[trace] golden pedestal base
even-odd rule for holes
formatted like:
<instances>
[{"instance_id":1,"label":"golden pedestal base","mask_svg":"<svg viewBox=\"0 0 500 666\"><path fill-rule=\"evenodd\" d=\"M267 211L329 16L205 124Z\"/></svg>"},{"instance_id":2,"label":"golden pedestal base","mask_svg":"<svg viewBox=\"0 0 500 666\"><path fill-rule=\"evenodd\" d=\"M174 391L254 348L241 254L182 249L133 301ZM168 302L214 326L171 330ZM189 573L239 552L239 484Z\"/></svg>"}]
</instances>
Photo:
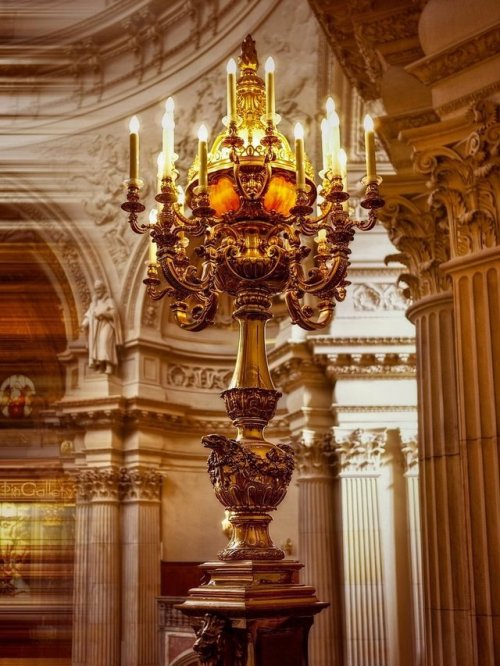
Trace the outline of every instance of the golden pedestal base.
<instances>
[{"instance_id":1,"label":"golden pedestal base","mask_svg":"<svg viewBox=\"0 0 500 666\"><path fill-rule=\"evenodd\" d=\"M308 664L307 648L309 630L313 621L313 616L329 604L317 600L314 587L298 584L298 573L303 565L295 561L245 561L209 562L200 566L208 578L206 583L190 590L188 599L178 608L190 618L197 637L194 647L202 666L304 666Z\"/></svg>"}]
</instances>

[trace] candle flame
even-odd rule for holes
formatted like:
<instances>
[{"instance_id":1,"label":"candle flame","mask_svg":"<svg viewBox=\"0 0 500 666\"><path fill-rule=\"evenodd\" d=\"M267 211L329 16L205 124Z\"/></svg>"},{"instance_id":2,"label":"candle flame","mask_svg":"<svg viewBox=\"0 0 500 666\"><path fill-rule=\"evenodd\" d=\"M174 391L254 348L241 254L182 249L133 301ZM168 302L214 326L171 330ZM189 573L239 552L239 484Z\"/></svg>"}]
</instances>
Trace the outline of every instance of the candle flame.
<instances>
[{"instance_id":1,"label":"candle flame","mask_svg":"<svg viewBox=\"0 0 500 666\"><path fill-rule=\"evenodd\" d=\"M331 114L329 118L329 121L333 127L338 127L340 123L339 117L337 112L334 110Z\"/></svg>"},{"instance_id":2,"label":"candle flame","mask_svg":"<svg viewBox=\"0 0 500 666\"><path fill-rule=\"evenodd\" d=\"M274 59L270 56L266 59L265 66L265 71L266 73L270 73L275 71L275 64Z\"/></svg>"},{"instance_id":3,"label":"candle flame","mask_svg":"<svg viewBox=\"0 0 500 666\"><path fill-rule=\"evenodd\" d=\"M294 127L294 133L295 139L303 139L304 137L304 129L301 123L297 122Z\"/></svg>"},{"instance_id":4,"label":"candle flame","mask_svg":"<svg viewBox=\"0 0 500 666\"><path fill-rule=\"evenodd\" d=\"M165 112L162 118L162 126L164 129L171 128L175 127L175 124L173 120L172 116L169 112Z\"/></svg>"},{"instance_id":5,"label":"candle flame","mask_svg":"<svg viewBox=\"0 0 500 666\"><path fill-rule=\"evenodd\" d=\"M368 132L369 131L373 131L374 129L374 124L373 120L369 114L366 114L364 118L363 124L364 126L364 130Z\"/></svg>"},{"instance_id":6,"label":"candle flame","mask_svg":"<svg viewBox=\"0 0 500 666\"><path fill-rule=\"evenodd\" d=\"M205 125L203 123L199 128L198 133L198 137L199 141L207 141L208 139L208 131Z\"/></svg>"},{"instance_id":7,"label":"candle flame","mask_svg":"<svg viewBox=\"0 0 500 666\"><path fill-rule=\"evenodd\" d=\"M332 97L328 97L327 101L326 102L326 108L327 116L330 116L335 110L335 103Z\"/></svg>"},{"instance_id":8,"label":"candle flame","mask_svg":"<svg viewBox=\"0 0 500 666\"><path fill-rule=\"evenodd\" d=\"M129 125L129 129L130 133L138 133L139 131L140 125L138 117L134 115L131 119Z\"/></svg>"},{"instance_id":9,"label":"candle flame","mask_svg":"<svg viewBox=\"0 0 500 666\"><path fill-rule=\"evenodd\" d=\"M228 62L226 68L227 73L230 74L236 74L236 62L233 57Z\"/></svg>"},{"instance_id":10,"label":"candle flame","mask_svg":"<svg viewBox=\"0 0 500 666\"><path fill-rule=\"evenodd\" d=\"M174 99L170 96L169 96L166 101L165 106L166 112L169 113L173 113L175 106Z\"/></svg>"},{"instance_id":11,"label":"candle flame","mask_svg":"<svg viewBox=\"0 0 500 666\"><path fill-rule=\"evenodd\" d=\"M154 225L157 223L158 211L156 208L152 208L149 213L149 221L150 225Z\"/></svg>"}]
</instances>

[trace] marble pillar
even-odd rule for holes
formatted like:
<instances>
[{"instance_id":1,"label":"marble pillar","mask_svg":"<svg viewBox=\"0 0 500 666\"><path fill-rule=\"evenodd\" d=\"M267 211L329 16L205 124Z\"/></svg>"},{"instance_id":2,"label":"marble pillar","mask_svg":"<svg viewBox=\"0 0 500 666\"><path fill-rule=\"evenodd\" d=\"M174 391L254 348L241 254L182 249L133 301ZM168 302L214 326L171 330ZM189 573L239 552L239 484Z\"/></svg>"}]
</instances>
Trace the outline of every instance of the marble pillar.
<instances>
[{"instance_id":1,"label":"marble pillar","mask_svg":"<svg viewBox=\"0 0 500 666\"><path fill-rule=\"evenodd\" d=\"M296 458L297 480L299 487L299 553L304 564L303 583L316 586L318 597L329 602L331 606L316 617L310 636L309 649L310 666L333 666L342 664L340 598L338 591L338 578L336 574L339 564L339 555L336 542L336 504L334 494L334 481L333 472L334 452L329 434L319 435L309 435L296 442Z\"/></svg>"},{"instance_id":2,"label":"marble pillar","mask_svg":"<svg viewBox=\"0 0 500 666\"><path fill-rule=\"evenodd\" d=\"M157 631L156 600L160 593L160 495L162 476L156 471L149 469L121 469L120 480L122 495L122 653L121 666L155 666L159 663Z\"/></svg>"},{"instance_id":3,"label":"marble pillar","mask_svg":"<svg viewBox=\"0 0 500 666\"><path fill-rule=\"evenodd\" d=\"M87 597L88 545L88 534L90 507L89 505L90 497L89 489L86 482L88 476L84 473L75 474L76 494L75 533L75 553L73 599L73 626L72 649L72 666L86 666L87 639L86 631L87 627Z\"/></svg>"},{"instance_id":4,"label":"marble pillar","mask_svg":"<svg viewBox=\"0 0 500 666\"><path fill-rule=\"evenodd\" d=\"M347 435L335 429L335 447L339 460L340 469L339 473L342 510L344 608L345 618L345 663L349 666L385 666L390 663L386 622L386 604L383 574L383 560L379 505L379 481L385 438L384 432L355 431Z\"/></svg>"}]
</instances>

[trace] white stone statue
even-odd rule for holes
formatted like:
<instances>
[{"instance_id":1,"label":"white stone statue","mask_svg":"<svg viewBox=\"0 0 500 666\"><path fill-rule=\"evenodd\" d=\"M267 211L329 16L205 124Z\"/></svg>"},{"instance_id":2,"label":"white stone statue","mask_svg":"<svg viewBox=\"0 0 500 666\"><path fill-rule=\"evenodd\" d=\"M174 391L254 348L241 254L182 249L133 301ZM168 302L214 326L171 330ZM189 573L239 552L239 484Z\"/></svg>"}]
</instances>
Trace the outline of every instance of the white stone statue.
<instances>
[{"instance_id":1,"label":"white stone statue","mask_svg":"<svg viewBox=\"0 0 500 666\"><path fill-rule=\"evenodd\" d=\"M84 316L81 326L82 330L86 330L88 337L89 367L108 374L112 373L114 367L118 364L117 347L122 344L121 324L115 302L108 294L105 286L102 281L96 280L94 287L94 296L91 304Z\"/></svg>"}]
</instances>

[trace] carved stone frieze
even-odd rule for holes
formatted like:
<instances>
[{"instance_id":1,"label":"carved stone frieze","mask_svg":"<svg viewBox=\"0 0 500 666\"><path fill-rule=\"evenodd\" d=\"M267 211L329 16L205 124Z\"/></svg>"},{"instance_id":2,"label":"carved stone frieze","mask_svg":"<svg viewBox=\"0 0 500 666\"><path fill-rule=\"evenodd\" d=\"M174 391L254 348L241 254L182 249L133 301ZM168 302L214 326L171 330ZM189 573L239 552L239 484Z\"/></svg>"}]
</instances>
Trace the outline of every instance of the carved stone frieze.
<instances>
[{"instance_id":1,"label":"carved stone frieze","mask_svg":"<svg viewBox=\"0 0 500 666\"><path fill-rule=\"evenodd\" d=\"M154 469L149 469L143 468L135 469L121 468L119 481L122 500L159 500L164 475Z\"/></svg>"},{"instance_id":2,"label":"carved stone frieze","mask_svg":"<svg viewBox=\"0 0 500 666\"><path fill-rule=\"evenodd\" d=\"M406 69L424 84L431 85L439 81L471 67L480 62L487 59L500 50L500 28L497 24L493 27L464 41L459 44L455 44L435 55L429 56L409 65Z\"/></svg>"},{"instance_id":3,"label":"carved stone frieze","mask_svg":"<svg viewBox=\"0 0 500 666\"><path fill-rule=\"evenodd\" d=\"M205 390L223 390L227 388L233 373L229 368L217 368L187 365L181 364L168 364L166 370L166 379L167 385L172 386L186 388L193 388Z\"/></svg>"},{"instance_id":4,"label":"carved stone frieze","mask_svg":"<svg viewBox=\"0 0 500 666\"><path fill-rule=\"evenodd\" d=\"M318 434L311 438L298 438L293 441L298 482L304 479L319 478L330 478L337 459L336 453L332 443L332 437L331 433L326 433L322 434Z\"/></svg>"},{"instance_id":5,"label":"carved stone frieze","mask_svg":"<svg viewBox=\"0 0 500 666\"><path fill-rule=\"evenodd\" d=\"M406 298L417 300L425 296L449 290L448 280L441 270L441 264L450 259L448 218L441 207L432 207L431 211L427 210L426 202L421 198L414 200L401 196L388 199L380 217L381 221L388 232L389 238L400 253L386 257L386 262L397 261L405 265L409 271L400 275L400 280L409 286L402 292Z\"/></svg>"},{"instance_id":6,"label":"carved stone frieze","mask_svg":"<svg viewBox=\"0 0 500 666\"><path fill-rule=\"evenodd\" d=\"M403 291L395 284L377 283L371 284L357 284L353 286L352 295L352 301L354 310L361 311L403 311L407 309L409 302Z\"/></svg>"},{"instance_id":7,"label":"carved stone frieze","mask_svg":"<svg viewBox=\"0 0 500 666\"><path fill-rule=\"evenodd\" d=\"M379 353L341 353L329 354L324 360L327 374L333 381L339 377L364 378L368 379L379 378L389 378L393 379L415 377L416 371L416 353L402 352L381 352Z\"/></svg>"},{"instance_id":8,"label":"carved stone frieze","mask_svg":"<svg viewBox=\"0 0 500 666\"><path fill-rule=\"evenodd\" d=\"M462 256L496 246L500 239L500 217L497 204L500 188L500 106L491 102L480 102L470 110L471 131L465 139L452 145L439 147L431 151L423 151L416 154L415 165L417 170L429 178L428 184L431 191L429 205L434 219L439 218L450 229L450 258Z\"/></svg>"},{"instance_id":9,"label":"carved stone frieze","mask_svg":"<svg viewBox=\"0 0 500 666\"><path fill-rule=\"evenodd\" d=\"M344 474L365 475L379 474L383 463L383 455L385 450L386 436L385 431L374 431L358 429L346 434L342 433L338 430L334 428L334 439L333 446L339 458L340 473Z\"/></svg>"}]
</instances>

